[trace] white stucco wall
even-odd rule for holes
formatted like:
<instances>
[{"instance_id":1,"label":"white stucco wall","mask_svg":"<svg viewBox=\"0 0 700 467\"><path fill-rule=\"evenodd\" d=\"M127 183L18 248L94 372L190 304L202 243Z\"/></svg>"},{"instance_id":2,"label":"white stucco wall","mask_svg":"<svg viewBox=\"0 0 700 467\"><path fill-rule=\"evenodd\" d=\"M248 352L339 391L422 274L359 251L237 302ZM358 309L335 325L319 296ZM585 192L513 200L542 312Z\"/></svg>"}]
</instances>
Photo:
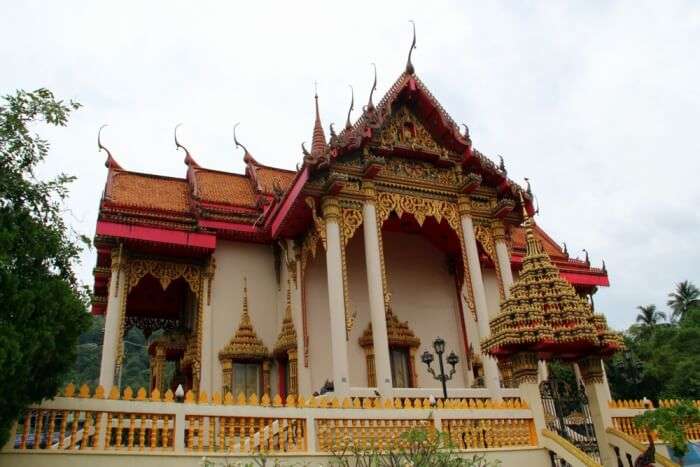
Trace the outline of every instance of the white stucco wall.
<instances>
[{"instance_id":1,"label":"white stucco wall","mask_svg":"<svg viewBox=\"0 0 700 467\"><path fill-rule=\"evenodd\" d=\"M482 265L482 274L486 295L489 318L492 319L500 312L500 298L497 275L494 269L490 268L484 268Z\"/></svg>"},{"instance_id":2,"label":"white stucco wall","mask_svg":"<svg viewBox=\"0 0 700 467\"><path fill-rule=\"evenodd\" d=\"M312 392L319 390L326 380L332 380L330 327L329 308L326 272L325 251L319 243L316 257L307 266L304 279L306 283L306 296L307 326L309 337L309 369Z\"/></svg>"},{"instance_id":3,"label":"white stucco wall","mask_svg":"<svg viewBox=\"0 0 700 467\"><path fill-rule=\"evenodd\" d=\"M274 256L270 245L225 241L219 240L214 256L216 260L216 271L213 281L211 302L212 316L212 345L213 389L220 391L222 386L221 366L218 359L218 353L229 341L237 329L242 311L243 297L243 278L247 276L249 312L254 329L271 352L280 328L280 318L281 314L279 297L284 291L279 292L274 267ZM272 388L276 392L276 385L273 380Z\"/></svg>"},{"instance_id":4,"label":"white stucco wall","mask_svg":"<svg viewBox=\"0 0 700 467\"><path fill-rule=\"evenodd\" d=\"M429 375L420 359L420 355L426 347L432 349L432 342L438 335L446 340L446 353L454 350L460 358L460 368L466 360L465 353L462 346L461 327L454 278L448 273L445 255L421 236L401 233L384 232L384 250L389 289L392 294L392 309L401 321L407 321L414 332L422 341L416 360L419 387L439 387L440 383ZM453 379L448 383L448 387L465 387L464 371L457 371Z\"/></svg>"}]
</instances>

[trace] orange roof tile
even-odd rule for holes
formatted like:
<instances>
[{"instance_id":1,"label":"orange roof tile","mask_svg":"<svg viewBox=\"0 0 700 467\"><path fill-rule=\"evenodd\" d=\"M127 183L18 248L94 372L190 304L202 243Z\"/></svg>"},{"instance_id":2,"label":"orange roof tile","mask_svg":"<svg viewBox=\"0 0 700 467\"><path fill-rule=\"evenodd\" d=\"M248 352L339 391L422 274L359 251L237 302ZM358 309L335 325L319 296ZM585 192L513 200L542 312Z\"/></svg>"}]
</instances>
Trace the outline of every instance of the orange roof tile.
<instances>
[{"instance_id":1,"label":"orange roof tile","mask_svg":"<svg viewBox=\"0 0 700 467\"><path fill-rule=\"evenodd\" d=\"M273 193L274 182L276 181L280 188L285 192L289 189L297 173L289 171L262 166L258 166L256 174L264 193Z\"/></svg>"},{"instance_id":2,"label":"orange roof tile","mask_svg":"<svg viewBox=\"0 0 700 467\"><path fill-rule=\"evenodd\" d=\"M197 194L200 199L216 203L221 203L231 205L253 207L256 205L256 198L249 179L243 175L231 174L206 170L196 170L195 175L197 179Z\"/></svg>"},{"instance_id":3,"label":"orange roof tile","mask_svg":"<svg viewBox=\"0 0 700 467\"><path fill-rule=\"evenodd\" d=\"M189 198L189 186L186 180L120 171L116 171L109 191L106 197L112 202L119 205L132 207L184 213L188 212L190 207Z\"/></svg>"}]
</instances>

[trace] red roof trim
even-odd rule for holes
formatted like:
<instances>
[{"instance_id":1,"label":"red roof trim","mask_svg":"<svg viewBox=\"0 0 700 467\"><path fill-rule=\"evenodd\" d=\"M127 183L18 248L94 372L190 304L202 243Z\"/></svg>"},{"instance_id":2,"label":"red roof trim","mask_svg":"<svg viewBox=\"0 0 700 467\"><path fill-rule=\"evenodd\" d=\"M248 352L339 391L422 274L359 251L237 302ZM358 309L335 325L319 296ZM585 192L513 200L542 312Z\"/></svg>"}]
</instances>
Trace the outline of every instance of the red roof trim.
<instances>
[{"instance_id":1,"label":"red roof trim","mask_svg":"<svg viewBox=\"0 0 700 467\"><path fill-rule=\"evenodd\" d=\"M199 221L199 226L206 228L216 229L220 230L233 231L244 233L260 233L260 229L252 225L248 224L231 223L231 222L212 220L207 220L203 219Z\"/></svg>"},{"instance_id":2,"label":"red roof trim","mask_svg":"<svg viewBox=\"0 0 700 467\"><path fill-rule=\"evenodd\" d=\"M572 284L576 285L599 286L609 286L610 284L607 276L566 272L560 272L561 276Z\"/></svg>"},{"instance_id":3,"label":"red roof trim","mask_svg":"<svg viewBox=\"0 0 700 467\"><path fill-rule=\"evenodd\" d=\"M287 192L284 199L279 205L278 209L271 218L272 218L271 233L271 238L277 238L280 229L287 217L309 177L309 167L305 165L294 181L291 187Z\"/></svg>"},{"instance_id":4,"label":"red roof trim","mask_svg":"<svg viewBox=\"0 0 700 467\"><path fill-rule=\"evenodd\" d=\"M96 234L101 236L121 238L159 243L169 244L214 250L216 247L216 236L212 234L207 234L192 232L177 231L159 228L147 227L103 221L98 221L97 225Z\"/></svg>"}]
</instances>

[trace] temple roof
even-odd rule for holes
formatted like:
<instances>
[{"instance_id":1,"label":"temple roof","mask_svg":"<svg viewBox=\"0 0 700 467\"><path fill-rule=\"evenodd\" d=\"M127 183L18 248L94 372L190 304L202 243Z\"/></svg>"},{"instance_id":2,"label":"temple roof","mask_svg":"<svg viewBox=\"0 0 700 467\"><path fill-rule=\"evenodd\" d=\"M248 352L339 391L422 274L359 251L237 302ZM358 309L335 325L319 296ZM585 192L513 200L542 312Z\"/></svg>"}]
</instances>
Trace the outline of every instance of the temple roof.
<instances>
[{"instance_id":1,"label":"temple roof","mask_svg":"<svg viewBox=\"0 0 700 467\"><path fill-rule=\"evenodd\" d=\"M217 238L268 243L280 238L293 238L303 234L313 220L304 199L308 183L331 168L337 159L359 153L364 145L372 145L372 152L381 157L415 158L442 168L457 167L467 177L477 178L481 184L496 189L500 201L512 201L517 193L524 193L528 211L533 210L529 194L507 177L506 171L473 147L467 128L462 134L458 126L414 72L404 71L376 105L366 105L359 119L339 134L331 132L330 141L326 142L316 96L311 152L306 152L300 169L296 171L277 168L259 163L243 144L235 141L244 151L245 174L240 174L208 169L196 163L187 149L176 143L186 154L183 179L126 171L106 149L108 173L106 186L100 206L96 236L98 248L98 269L109 266L109 250L116 241L135 242L163 254L206 255L215 249ZM563 276L575 284L591 288L608 283L606 270L591 268L587 262L569 258L541 228L535 226L535 233ZM393 113L407 107L438 147L432 151L399 144L388 146L378 139ZM512 227L512 263L517 270L522 262L525 250L524 236L520 228ZM96 273L96 297L107 286L106 275Z\"/></svg>"}]
</instances>

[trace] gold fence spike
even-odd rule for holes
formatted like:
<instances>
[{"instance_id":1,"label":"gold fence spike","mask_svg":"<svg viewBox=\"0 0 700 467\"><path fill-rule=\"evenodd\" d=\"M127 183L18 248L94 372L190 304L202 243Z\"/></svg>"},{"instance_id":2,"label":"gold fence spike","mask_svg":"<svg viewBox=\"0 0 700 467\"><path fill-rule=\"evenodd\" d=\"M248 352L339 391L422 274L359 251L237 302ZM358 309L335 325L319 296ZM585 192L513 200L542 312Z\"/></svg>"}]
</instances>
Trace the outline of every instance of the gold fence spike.
<instances>
[{"instance_id":1,"label":"gold fence spike","mask_svg":"<svg viewBox=\"0 0 700 467\"><path fill-rule=\"evenodd\" d=\"M291 395L288 395L285 402L287 407L295 407L296 403L295 397L293 394L289 394Z\"/></svg>"},{"instance_id":2,"label":"gold fence spike","mask_svg":"<svg viewBox=\"0 0 700 467\"><path fill-rule=\"evenodd\" d=\"M89 398L90 396L90 390L89 386L85 383L83 383L80 387L78 396L81 398Z\"/></svg>"},{"instance_id":3,"label":"gold fence spike","mask_svg":"<svg viewBox=\"0 0 700 467\"><path fill-rule=\"evenodd\" d=\"M93 398L98 399L104 399L105 394L104 393L104 388L102 385L98 385L95 390L95 392Z\"/></svg>"},{"instance_id":4,"label":"gold fence spike","mask_svg":"<svg viewBox=\"0 0 700 467\"><path fill-rule=\"evenodd\" d=\"M344 409L348 409L352 408L352 400L348 397L343 398L342 407Z\"/></svg>"},{"instance_id":5,"label":"gold fence spike","mask_svg":"<svg viewBox=\"0 0 700 467\"><path fill-rule=\"evenodd\" d=\"M172 390L170 389L168 389L165 394L164 401L167 402L172 402L174 399L174 395Z\"/></svg>"},{"instance_id":6,"label":"gold fence spike","mask_svg":"<svg viewBox=\"0 0 700 467\"><path fill-rule=\"evenodd\" d=\"M111 391L110 389L109 399L112 400L119 400L120 398L119 388L116 386L112 386Z\"/></svg>"},{"instance_id":7,"label":"gold fence spike","mask_svg":"<svg viewBox=\"0 0 700 467\"><path fill-rule=\"evenodd\" d=\"M235 401L233 396L231 392L229 391L227 391L224 396L223 403L226 405L234 405Z\"/></svg>"},{"instance_id":8,"label":"gold fence spike","mask_svg":"<svg viewBox=\"0 0 700 467\"><path fill-rule=\"evenodd\" d=\"M307 407L311 408L315 408L319 407L319 404L318 397L314 396L311 396L308 401L307 406Z\"/></svg>"},{"instance_id":9,"label":"gold fence spike","mask_svg":"<svg viewBox=\"0 0 700 467\"><path fill-rule=\"evenodd\" d=\"M412 403L410 399L409 398L405 398L403 402L403 407L406 408L412 408Z\"/></svg>"},{"instance_id":10,"label":"gold fence spike","mask_svg":"<svg viewBox=\"0 0 700 467\"><path fill-rule=\"evenodd\" d=\"M141 387L137 390L137 393L136 400L141 401L147 400L146 399L146 392L145 388Z\"/></svg>"},{"instance_id":11,"label":"gold fence spike","mask_svg":"<svg viewBox=\"0 0 700 467\"><path fill-rule=\"evenodd\" d=\"M282 407L282 399L280 395L278 394L273 398L273 402L272 403L273 407Z\"/></svg>"},{"instance_id":12,"label":"gold fence spike","mask_svg":"<svg viewBox=\"0 0 700 467\"><path fill-rule=\"evenodd\" d=\"M185 403L193 403L195 402L195 398L194 394L192 390L188 390L185 394Z\"/></svg>"},{"instance_id":13,"label":"gold fence spike","mask_svg":"<svg viewBox=\"0 0 700 467\"><path fill-rule=\"evenodd\" d=\"M259 405L259 401L258 397L256 393L252 393L249 398L248 400L248 404L252 406L257 406Z\"/></svg>"},{"instance_id":14,"label":"gold fence spike","mask_svg":"<svg viewBox=\"0 0 700 467\"><path fill-rule=\"evenodd\" d=\"M393 399L389 398L384 401L384 408L387 409L392 409L394 408Z\"/></svg>"},{"instance_id":15,"label":"gold fence spike","mask_svg":"<svg viewBox=\"0 0 700 467\"><path fill-rule=\"evenodd\" d=\"M201 404L208 404L209 402L208 394L204 390L200 390L198 396L198 403Z\"/></svg>"},{"instance_id":16,"label":"gold fence spike","mask_svg":"<svg viewBox=\"0 0 700 467\"><path fill-rule=\"evenodd\" d=\"M298 408L302 408L306 406L306 402L303 396L299 395L296 402L297 402L297 406Z\"/></svg>"},{"instance_id":17,"label":"gold fence spike","mask_svg":"<svg viewBox=\"0 0 700 467\"><path fill-rule=\"evenodd\" d=\"M70 383L65 387L64 392L64 397L74 397L75 393L75 385L72 383Z\"/></svg>"},{"instance_id":18,"label":"gold fence spike","mask_svg":"<svg viewBox=\"0 0 700 467\"><path fill-rule=\"evenodd\" d=\"M260 401L260 405L265 407L269 407L271 404L270 396L269 395L265 393L261 398Z\"/></svg>"},{"instance_id":19,"label":"gold fence spike","mask_svg":"<svg viewBox=\"0 0 700 467\"><path fill-rule=\"evenodd\" d=\"M320 396L318 404L319 408L328 408L329 402L328 398L325 396Z\"/></svg>"},{"instance_id":20,"label":"gold fence spike","mask_svg":"<svg viewBox=\"0 0 700 467\"><path fill-rule=\"evenodd\" d=\"M151 393L151 398L150 396L151 401L159 402L161 398L160 392L158 388L154 388L152 392Z\"/></svg>"},{"instance_id":21,"label":"gold fence spike","mask_svg":"<svg viewBox=\"0 0 700 467\"><path fill-rule=\"evenodd\" d=\"M366 397L366 398L363 399L362 406L363 409L368 409L372 408L372 404L371 399Z\"/></svg>"},{"instance_id":22,"label":"gold fence spike","mask_svg":"<svg viewBox=\"0 0 700 467\"><path fill-rule=\"evenodd\" d=\"M123 392L123 400L131 400L133 396L133 391L131 387L130 386L126 386Z\"/></svg>"},{"instance_id":23,"label":"gold fence spike","mask_svg":"<svg viewBox=\"0 0 700 467\"><path fill-rule=\"evenodd\" d=\"M211 402L212 404L221 405L222 403L222 397L220 392L219 391L215 391L212 396Z\"/></svg>"},{"instance_id":24,"label":"gold fence spike","mask_svg":"<svg viewBox=\"0 0 700 467\"><path fill-rule=\"evenodd\" d=\"M330 406L333 408L340 408L340 403L337 397L333 397L330 402Z\"/></svg>"},{"instance_id":25,"label":"gold fence spike","mask_svg":"<svg viewBox=\"0 0 700 467\"><path fill-rule=\"evenodd\" d=\"M355 397L352 402L352 407L356 409L362 408L362 404L359 398Z\"/></svg>"},{"instance_id":26,"label":"gold fence spike","mask_svg":"<svg viewBox=\"0 0 700 467\"><path fill-rule=\"evenodd\" d=\"M438 399L436 403L436 407L439 409L443 409L444 408L444 404L442 399Z\"/></svg>"},{"instance_id":27,"label":"gold fence spike","mask_svg":"<svg viewBox=\"0 0 700 467\"><path fill-rule=\"evenodd\" d=\"M372 402L373 402L373 408L381 408L382 406L382 402L380 398L374 398Z\"/></svg>"},{"instance_id":28,"label":"gold fence spike","mask_svg":"<svg viewBox=\"0 0 700 467\"><path fill-rule=\"evenodd\" d=\"M247 400L245 395L243 392L239 392L238 396L237 397L237 404L240 405L245 405L247 404Z\"/></svg>"}]
</instances>

